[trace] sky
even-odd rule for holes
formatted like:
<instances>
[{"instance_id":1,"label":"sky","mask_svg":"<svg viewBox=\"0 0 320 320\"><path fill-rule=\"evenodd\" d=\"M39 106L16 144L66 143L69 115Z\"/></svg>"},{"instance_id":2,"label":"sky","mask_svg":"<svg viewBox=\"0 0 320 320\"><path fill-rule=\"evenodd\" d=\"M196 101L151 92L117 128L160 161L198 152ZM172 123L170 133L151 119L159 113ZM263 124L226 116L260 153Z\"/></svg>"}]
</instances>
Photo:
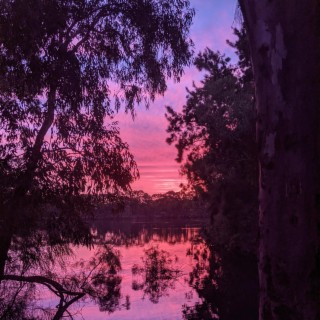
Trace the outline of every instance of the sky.
<instances>
[{"instance_id":1,"label":"sky","mask_svg":"<svg viewBox=\"0 0 320 320\"><path fill-rule=\"evenodd\" d=\"M137 106L136 110L137 115L133 121L131 114L124 114L123 110L116 116L115 120L119 121L120 133L122 139L128 143L132 154L133 154L137 163L141 178L132 184L132 190L142 190L150 194L160 193L164 193L171 190L176 191L180 190L179 184L187 182L179 173L180 164L175 161L177 154L176 149L173 145L169 146L165 141L168 136L166 130L168 122L165 118L165 106L170 106L177 111L181 111L186 99L186 87L191 88L193 81L198 82L202 77L194 67L185 68L185 72L179 83L175 83L171 80L168 81L168 88L164 96L158 96L153 104L151 104L148 110L142 106ZM213 50L218 50L229 56L234 57L234 52L226 43L226 39L233 40L232 28L234 21L237 0L191 0L191 4L196 12L190 34L190 36L195 45L195 54L207 47Z\"/></svg>"}]
</instances>

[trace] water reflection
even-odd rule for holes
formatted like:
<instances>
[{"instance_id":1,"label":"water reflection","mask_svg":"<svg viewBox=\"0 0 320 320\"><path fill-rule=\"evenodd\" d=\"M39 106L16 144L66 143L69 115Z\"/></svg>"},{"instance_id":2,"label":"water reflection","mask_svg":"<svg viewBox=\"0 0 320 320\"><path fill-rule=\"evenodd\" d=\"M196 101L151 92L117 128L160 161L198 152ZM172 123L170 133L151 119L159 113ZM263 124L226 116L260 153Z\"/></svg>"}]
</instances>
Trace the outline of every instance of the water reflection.
<instances>
[{"instance_id":1,"label":"water reflection","mask_svg":"<svg viewBox=\"0 0 320 320\"><path fill-rule=\"evenodd\" d=\"M254 320L258 319L258 274L256 257L251 253L246 253L216 246L211 242L208 236L198 237L189 251L188 254L193 256L197 263L190 274L189 281L190 286L196 290L201 300L201 303L197 303L193 306L183 306L183 319L215 319L230 320L234 319L241 320Z\"/></svg>"},{"instance_id":2,"label":"water reflection","mask_svg":"<svg viewBox=\"0 0 320 320\"><path fill-rule=\"evenodd\" d=\"M71 259L71 248L66 244L58 247L44 246L32 249L37 250L37 255L26 257L24 252L24 259L18 259L18 252L10 252L12 260L7 263L5 272L0 285L0 319L49 319L58 320L66 315L72 318L70 309L75 303L85 299L97 304L102 311L113 312L119 305L121 278L119 274L121 267L118 251L107 245L102 246L96 249L92 257L88 260ZM60 252L51 253L52 249ZM32 254L33 250L28 253Z\"/></svg>"},{"instance_id":3,"label":"water reflection","mask_svg":"<svg viewBox=\"0 0 320 320\"><path fill-rule=\"evenodd\" d=\"M203 221L188 221L187 223L180 221L170 221L170 224L165 222L161 223L162 222L153 223L145 222L133 223L129 221L127 222L118 222L102 220L98 220L93 223L91 230L95 238L95 243L100 243L111 242L116 245L121 246L123 245L128 246L143 246L152 242L163 242L170 244L190 242L197 235L200 228L204 225Z\"/></svg>"},{"instance_id":4,"label":"water reflection","mask_svg":"<svg viewBox=\"0 0 320 320\"><path fill-rule=\"evenodd\" d=\"M169 289L174 290L176 281L182 276L182 271L173 263L178 261L178 256L172 257L169 252L159 249L159 246L155 246L148 249L144 250L144 256L141 258L143 265L134 264L132 268L133 279L132 286L134 290L143 290L143 298L148 297L151 302L158 303L160 298L164 296L169 296Z\"/></svg>"},{"instance_id":5,"label":"water reflection","mask_svg":"<svg viewBox=\"0 0 320 320\"><path fill-rule=\"evenodd\" d=\"M11 260L7 267L6 274L11 276L0 283L0 319L60 319L63 313L64 318L77 319L141 319L221 319L225 320L244 319L249 320L257 319L257 271L254 257L216 247L211 242L209 237L203 233L199 222L192 222L188 225L133 223L118 223L108 224L104 221L96 221L92 226L95 243L94 249L81 246L70 246L66 244L55 246L46 245L44 241L28 240L30 246L23 255L12 247ZM25 240L16 238L17 243ZM12 276L21 277L19 281Z\"/></svg>"}]
</instances>

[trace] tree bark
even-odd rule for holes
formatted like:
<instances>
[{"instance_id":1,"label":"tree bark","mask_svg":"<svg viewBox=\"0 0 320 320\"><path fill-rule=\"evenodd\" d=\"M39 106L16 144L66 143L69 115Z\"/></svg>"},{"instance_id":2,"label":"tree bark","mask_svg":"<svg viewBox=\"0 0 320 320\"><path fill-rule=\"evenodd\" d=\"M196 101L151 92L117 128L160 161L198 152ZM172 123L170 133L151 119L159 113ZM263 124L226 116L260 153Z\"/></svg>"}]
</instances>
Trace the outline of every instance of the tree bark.
<instances>
[{"instance_id":1,"label":"tree bark","mask_svg":"<svg viewBox=\"0 0 320 320\"><path fill-rule=\"evenodd\" d=\"M317 26L319 15L319 0L285 0L281 1L263 0L239 0L249 37L256 89L257 113L257 135L259 151L260 179L259 184L259 227L260 231L259 262L260 300L259 319L296 320L313 320L320 319L319 306L319 276L317 268L319 215L317 205L319 194L319 101L320 88L319 83L319 38Z\"/></svg>"},{"instance_id":2,"label":"tree bark","mask_svg":"<svg viewBox=\"0 0 320 320\"><path fill-rule=\"evenodd\" d=\"M24 198L32 186L35 173L38 166L38 163L41 158L41 150L45 137L45 136L52 125L54 120L56 93L56 85L51 85L48 93L47 106L47 111L43 123L38 132L33 146L27 160L26 170L20 178L19 184L15 189L13 195L4 208L0 208L3 210L2 216L3 216L2 226L0 226L0 283L4 274L6 261L8 257L8 254L13 236L18 229L23 229L25 225L18 225L24 222L20 219L22 214L24 203Z\"/></svg>"},{"instance_id":3,"label":"tree bark","mask_svg":"<svg viewBox=\"0 0 320 320\"><path fill-rule=\"evenodd\" d=\"M38 132L33 146L27 160L26 170L21 179L19 186L16 188L14 198L24 197L32 185L36 169L37 169L39 161L41 158L41 151L45 137L45 136L52 125L54 121L55 104L56 96L56 85L51 85L48 93L47 106L47 111L43 122Z\"/></svg>"},{"instance_id":4,"label":"tree bark","mask_svg":"<svg viewBox=\"0 0 320 320\"><path fill-rule=\"evenodd\" d=\"M11 242L11 236L2 230L0 232L0 282L2 281L1 276L5 275L4 274L6 262L8 257L8 253L10 248Z\"/></svg>"}]
</instances>

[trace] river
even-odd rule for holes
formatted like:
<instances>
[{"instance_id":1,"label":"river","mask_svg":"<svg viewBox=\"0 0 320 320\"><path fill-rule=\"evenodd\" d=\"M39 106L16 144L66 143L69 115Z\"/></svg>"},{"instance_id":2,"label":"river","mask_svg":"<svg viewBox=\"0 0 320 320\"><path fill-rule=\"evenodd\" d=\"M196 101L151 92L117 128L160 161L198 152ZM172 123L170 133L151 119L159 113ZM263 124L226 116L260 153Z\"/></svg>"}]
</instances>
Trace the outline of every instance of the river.
<instances>
[{"instance_id":1,"label":"river","mask_svg":"<svg viewBox=\"0 0 320 320\"><path fill-rule=\"evenodd\" d=\"M257 320L257 281L255 260L251 257L228 252L215 247L208 239L205 230L207 223L201 220L195 221L148 222L108 221L100 219L92 223L91 230L96 244L91 248L80 246L72 246L72 254L62 259L64 264L56 264L47 274L56 274L56 280L74 290L81 288L88 294L71 305L65 315L73 319L98 320L102 319L117 320L169 320L204 319ZM51 318L59 301L56 294L41 285L37 285L28 303L32 314L39 319Z\"/></svg>"}]
</instances>

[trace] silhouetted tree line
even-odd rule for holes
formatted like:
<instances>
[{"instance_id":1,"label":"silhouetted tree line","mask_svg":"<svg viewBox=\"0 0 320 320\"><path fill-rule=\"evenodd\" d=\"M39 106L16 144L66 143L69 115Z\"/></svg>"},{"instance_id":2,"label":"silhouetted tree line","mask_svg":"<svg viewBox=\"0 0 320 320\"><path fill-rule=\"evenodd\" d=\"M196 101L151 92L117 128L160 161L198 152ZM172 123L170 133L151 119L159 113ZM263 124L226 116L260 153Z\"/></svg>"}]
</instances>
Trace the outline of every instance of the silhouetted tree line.
<instances>
[{"instance_id":1,"label":"silhouetted tree line","mask_svg":"<svg viewBox=\"0 0 320 320\"><path fill-rule=\"evenodd\" d=\"M150 195L140 190L141 191L132 191L129 196L120 197L117 203L110 201L104 204L101 204L96 211L95 217L102 219L136 218L140 217L149 220L162 218L173 219L184 218L186 222L188 218L208 218L208 207L205 201L191 193L187 193L183 191L178 192L170 191L163 194L156 194Z\"/></svg>"},{"instance_id":2,"label":"silhouetted tree line","mask_svg":"<svg viewBox=\"0 0 320 320\"><path fill-rule=\"evenodd\" d=\"M232 64L231 59L218 52L214 52L208 48L197 56L194 63L198 70L205 73L200 85L194 84L192 90L188 89L187 101L181 113L175 112L172 107L167 107L167 117L169 124L167 131L170 135L166 141L170 144L174 144L178 151L177 161L182 163L182 172L187 176L189 187L209 202L213 230L212 234L216 242L228 246L236 246L244 250L255 252L257 240L258 208L258 172L257 151L255 137L254 87L248 40L246 31L244 27L240 29L233 29L236 39L234 43L228 41L229 45L235 49L238 59L238 63Z\"/></svg>"}]
</instances>

